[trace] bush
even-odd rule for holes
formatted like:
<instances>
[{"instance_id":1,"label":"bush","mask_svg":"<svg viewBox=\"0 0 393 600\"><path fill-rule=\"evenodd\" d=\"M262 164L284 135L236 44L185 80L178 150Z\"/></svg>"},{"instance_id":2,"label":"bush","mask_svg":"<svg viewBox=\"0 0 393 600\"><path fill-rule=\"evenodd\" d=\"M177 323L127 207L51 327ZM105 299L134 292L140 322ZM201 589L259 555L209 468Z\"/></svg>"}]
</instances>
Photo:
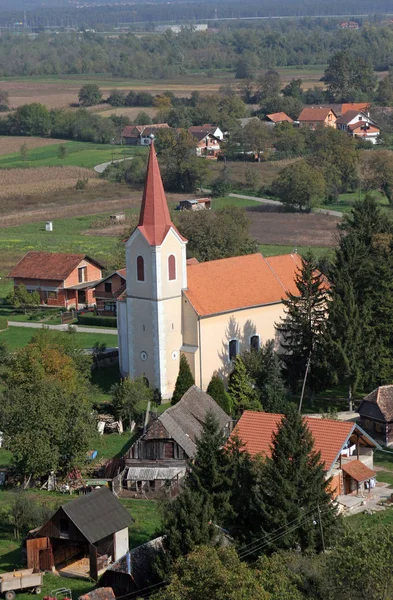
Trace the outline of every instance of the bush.
<instances>
[{"instance_id":1,"label":"bush","mask_svg":"<svg viewBox=\"0 0 393 600\"><path fill-rule=\"evenodd\" d=\"M76 182L75 189L78 190L83 190L87 188L88 184L88 178L84 178L82 179L78 179L77 184Z\"/></svg>"},{"instance_id":2,"label":"bush","mask_svg":"<svg viewBox=\"0 0 393 600\"><path fill-rule=\"evenodd\" d=\"M77 316L77 320L79 325L99 326L106 327L112 327L117 328L117 321L116 317L104 317L93 315L82 314Z\"/></svg>"},{"instance_id":3,"label":"bush","mask_svg":"<svg viewBox=\"0 0 393 600\"><path fill-rule=\"evenodd\" d=\"M0 330L3 330L8 328L8 321L6 317L0 317Z\"/></svg>"},{"instance_id":4,"label":"bush","mask_svg":"<svg viewBox=\"0 0 393 600\"><path fill-rule=\"evenodd\" d=\"M226 181L222 178L218 178L211 186L211 193L212 197L223 197L228 195L232 190L232 186L230 182Z\"/></svg>"}]
</instances>

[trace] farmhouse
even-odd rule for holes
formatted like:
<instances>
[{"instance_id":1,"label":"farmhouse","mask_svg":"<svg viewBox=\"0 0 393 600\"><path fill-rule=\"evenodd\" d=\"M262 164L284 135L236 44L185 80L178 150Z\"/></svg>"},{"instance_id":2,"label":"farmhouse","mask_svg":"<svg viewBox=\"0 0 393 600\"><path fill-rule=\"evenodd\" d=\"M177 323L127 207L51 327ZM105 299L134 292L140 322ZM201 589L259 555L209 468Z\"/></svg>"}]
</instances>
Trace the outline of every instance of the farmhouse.
<instances>
[{"instance_id":1,"label":"farmhouse","mask_svg":"<svg viewBox=\"0 0 393 600\"><path fill-rule=\"evenodd\" d=\"M205 391L215 370L224 378L232 371L232 362L239 352L276 337L275 325L284 315L283 299L289 291L296 294L295 278L302 259L296 254L264 258L260 253L200 263L187 264L186 249L187 240L182 237L171 220L153 143L150 150L139 224L126 243L127 288L118 296L118 340L121 376L144 377L152 388L159 389L163 398L171 398L179 369L180 354L184 353L188 360L196 384Z\"/></svg>"},{"instance_id":2,"label":"farmhouse","mask_svg":"<svg viewBox=\"0 0 393 600\"><path fill-rule=\"evenodd\" d=\"M318 128L327 127L335 127L335 124L337 117L334 111L329 107L305 107L302 111L298 118L299 127L305 127L314 130Z\"/></svg>"},{"instance_id":3,"label":"farmhouse","mask_svg":"<svg viewBox=\"0 0 393 600\"><path fill-rule=\"evenodd\" d=\"M34 537L27 540L27 560L29 568L37 570L50 570L54 568L61 574L97 580L109 565L127 553L129 549L129 541L128 528L133 519L119 501L107 487L103 488L80 497L74 501L63 504L44 525L34 532Z\"/></svg>"},{"instance_id":4,"label":"farmhouse","mask_svg":"<svg viewBox=\"0 0 393 600\"><path fill-rule=\"evenodd\" d=\"M267 114L266 117L269 123L275 125L280 123L287 122L292 124L293 120L287 115L283 112L279 112L277 113Z\"/></svg>"},{"instance_id":5,"label":"farmhouse","mask_svg":"<svg viewBox=\"0 0 393 600\"><path fill-rule=\"evenodd\" d=\"M150 145L151 141L151 137L150 136L155 134L159 129L169 129L169 125L166 123L159 123L161 124L147 125L140 125L126 126L122 131L121 136L124 141L127 145Z\"/></svg>"},{"instance_id":6,"label":"farmhouse","mask_svg":"<svg viewBox=\"0 0 393 600\"><path fill-rule=\"evenodd\" d=\"M380 386L364 398L359 407L358 412L360 416L360 423L363 428L378 441L385 445L393 445L393 385L386 385Z\"/></svg>"},{"instance_id":7,"label":"farmhouse","mask_svg":"<svg viewBox=\"0 0 393 600\"><path fill-rule=\"evenodd\" d=\"M187 465L187 460L194 457L196 450L196 441L200 436L208 413L212 412L217 419L222 430L229 436L232 420L209 395L194 385L186 392L178 403L168 409L151 424L144 435L133 444L126 455L126 484L129 489L138 493L155 492L165 484L177 487L178 481L185 476Z\"/></svg>"},{"instance_id":8,"label":"farmhouse","mask_svg":"<svg viewBox=\"0 0 393 600\"><path fill-rule=\"evenodd\" d=\"M191 126L188 130L189 133L193 135L195 133L202 132L210 133L221 141L224 139L224 134L220 128L218 126L210 124L203 124L205 125L197 126Z\"/></svg>"},{"instance_id":9,"label":"farmhouse","mask_svg":"<svg viewBox=\"0 0 393 600\"><path fill-rule=\"evenodd\" d=\"M315 450L321 454L321 460L324 465L327 479L331 477L331 488L335 496L343 494L357 494L362 491L369 490L375 483L376 474L373 468L373 451L380 446L362 429L356 423L310 417L304 418L313 437ZM270 456L273 436L283 418L281 414L264 413L251 411L245 411L238 422L232 434L239 436L252 456Z\"/></svg>"},{"instance_id":10,"label":"farmhouse","mask_svg":"<svg viewBox=\"0 0 393 600\"><path fill-rule=\"evenodd\" d=\"M112 273L98 282L95 287L93 294L96 304L98 314L102 316L116 316L116 300L118 295L124 290L126 279L126 269L121 269Z\"/></svg>"},{"instance_id":11,"label":"farmhouse","mask_svg":"<svg viewBox=\"0 0 393 600\"><path fill-rule=\"evenodd\" d=\"M349 110L336 120L336 128L346 132L354 137L360 138L373 143L376 144L380 133L380 128L372 118L365 111L353 110Z\"/></svg>"},{"instance_id":12,"label":"farmhouse","mask_svg":"<svg viewBox=\"0 0 393 600\"><path fill-rule=\"evenodd\" d=\"M29 292L37 291L40 296L40 301L42 305L70 308L83 308L87 305L94 305L93 291L96 284L102 277L103 266L95 260L84 254L73 254L38 252L31 251L27 253L11 271L7 277L14 279L14 288L24 285Z\"/></svg>"},{"instance_id":13,"label":"farmhouse","mask_svg":"<svg viewBox=\"0 0 393 600\"><path fill-rule=\"evenodd\" d=\"M192 136L197 139L196 154L198 156L211 158L215 158L218 154L220 150L220 139L211 133L205 130L201 130L192 132Z\"/></svg>"}]
</instances>

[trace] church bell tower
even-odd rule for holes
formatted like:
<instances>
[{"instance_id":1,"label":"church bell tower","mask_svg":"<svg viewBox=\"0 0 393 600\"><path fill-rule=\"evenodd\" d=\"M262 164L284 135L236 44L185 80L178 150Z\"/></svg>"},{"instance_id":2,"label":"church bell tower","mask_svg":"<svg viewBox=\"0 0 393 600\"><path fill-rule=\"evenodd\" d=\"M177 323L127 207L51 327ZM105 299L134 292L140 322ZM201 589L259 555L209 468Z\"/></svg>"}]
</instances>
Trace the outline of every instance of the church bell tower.
<instances>
[{"instance_id":1,"label":"church bell tower","mask_svg":"<svg viewBox=\"0 0 393 600\"><path fill-rule=\"evenodd\" d=\"M186 252L187 240L182 237L172 222L163 186L153 140L150 149L139 221L138 225L126 244L126 290L118 304L118 318L120 369L123 376L129 375L130 378L144 377L151 388L160 390L164 400L172 396L179 368L180 353L182 345L182 290L187 287Z\"/></svg>"}]
</instances>

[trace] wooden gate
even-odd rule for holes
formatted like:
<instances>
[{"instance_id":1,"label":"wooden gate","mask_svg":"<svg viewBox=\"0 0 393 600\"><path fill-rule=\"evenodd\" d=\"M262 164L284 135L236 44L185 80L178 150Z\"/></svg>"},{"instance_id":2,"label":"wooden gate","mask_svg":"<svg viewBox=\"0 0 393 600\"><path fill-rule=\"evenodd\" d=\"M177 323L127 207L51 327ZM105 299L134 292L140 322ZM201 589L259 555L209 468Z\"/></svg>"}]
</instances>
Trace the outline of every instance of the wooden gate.
<instances>
[{"instance_id":1,"label":"wooden gate","mask_svg":"<svg viewBox=\"0 0 393 600\"><path fill-rule=\"evenodd\" d=\"M48 548L43 548L39 550L39 561L40 569L43 571L49 571L51 570L54 563L52 549L49 544Z\"/></svg>"},{"instance_id":2,"label":"wooden gate","mask_svg":"<svg viewBox=\"0 0 393 600\"><path fill-rule=\"evenodd\" d=\"M28 568L33 568L33 572L37 572L41 570L50 570L52 564L49 564L49 568L42 567L41 562L41 553L46 551L47 553L49 550L51 557L52 555L49 539L50 538L44 537L40 538L35 538L26 540L27 556L27 564Z\"/></svg>"}]
</instances>

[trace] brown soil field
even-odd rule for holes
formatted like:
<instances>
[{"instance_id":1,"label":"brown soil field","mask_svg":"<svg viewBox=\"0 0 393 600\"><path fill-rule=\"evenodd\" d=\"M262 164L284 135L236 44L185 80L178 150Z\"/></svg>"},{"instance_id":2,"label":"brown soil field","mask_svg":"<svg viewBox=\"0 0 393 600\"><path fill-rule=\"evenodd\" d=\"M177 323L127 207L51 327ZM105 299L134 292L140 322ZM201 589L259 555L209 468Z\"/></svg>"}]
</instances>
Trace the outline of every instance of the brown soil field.
<instances>
[{"instance_id":1,"label":"brown soil field","mask_svg":"<svg viewBox=\"0 0 393 600\"><path fill-rule=\"evenodd\" d=\"M22 144L25 144L28 150L40 147L61 143L67 140L46 138L28 137L4 136L0 136L0 155L12 153L19 151Z\"/></svg>"},{"instance_id":2,"label":"brown soil field","mask_svg":"<svg viewBox=\"0 0 393 600\"><path fill-rule=\"evenodd\" d=\"M250 219L250 233L260 244L304 246L332 247L336 244L337 226L340 221L340 218L319 214L294 213L284 212L278 212L276 207L262 205L259 207L251 207L246 210Z\"/></svg>"},{"instance_id":3,"label":"brown soil field","mask_svg":"<svg viewBox=\"0 0 393 600\"><path fill-rule=\"evenodd\" d=\"M95 186L100 185L104 182L97 177L95 173L88 169L84 169L79 167L43 167L39 168L19 169L5 169L0 171L0 198L9 198L15 196L27 196L35 194L45 194L73 187L74 188L78 180L88 177L89 181L88 186Z\"/></svg>"}]
</instances>

